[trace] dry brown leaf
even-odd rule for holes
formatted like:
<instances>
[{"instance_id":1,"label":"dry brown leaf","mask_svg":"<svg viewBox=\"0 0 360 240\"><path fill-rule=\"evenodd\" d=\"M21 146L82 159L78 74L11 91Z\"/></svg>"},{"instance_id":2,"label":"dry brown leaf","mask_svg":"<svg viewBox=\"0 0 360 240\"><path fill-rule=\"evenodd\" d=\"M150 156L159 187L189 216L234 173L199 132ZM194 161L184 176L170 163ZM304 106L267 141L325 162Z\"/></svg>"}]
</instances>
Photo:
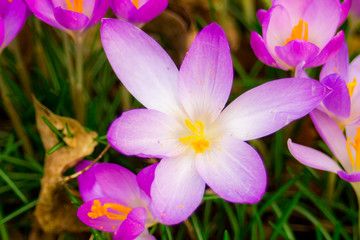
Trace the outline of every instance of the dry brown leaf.
<instances>
[{"instance_id":1,"label":"dry brown leaf","mask_svg":"<svg viewBox=\"0 0 360 240\"><path fill-rule=\"evenodd\" d=\"M61 132L66 136L68 136L66 128L66 122L73 137L66 137L63 140L68 144L51 154L45 157L44 176L41 182L41 189L39 199L35 211L35 215L41 227L46 232L59 233L64 231L75 232L83 231L89 229L77 219L76 210L66 193L62 179L63 173L69 168L73 166L82 159L93 152L97 142L93 140L98 134L94 132L87 132L80 123L73 119L56 115L40 103L34 98L34 104L36 115L36 124L38 129L46 152L59 142L58 136L46 125L42 117L45 117Z\"/></svg>"}]
</instances>

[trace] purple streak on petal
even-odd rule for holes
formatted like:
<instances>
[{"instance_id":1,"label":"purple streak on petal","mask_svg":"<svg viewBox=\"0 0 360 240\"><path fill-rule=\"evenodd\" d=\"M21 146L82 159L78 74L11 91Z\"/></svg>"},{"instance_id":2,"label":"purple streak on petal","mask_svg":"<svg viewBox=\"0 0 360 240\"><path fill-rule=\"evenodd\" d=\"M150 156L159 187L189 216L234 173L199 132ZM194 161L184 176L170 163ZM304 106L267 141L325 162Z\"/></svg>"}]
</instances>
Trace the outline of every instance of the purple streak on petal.
<instances>
[{"instance_id":1,"label":"purple streak on petal","mask_svg":"<svg viewBox=\"0 0 360 240\"><path fill-rule=\"evenodd\" d=\"M92 15L89 23L87 27L90 27L96 24L104 17L108 10L110 6L110 0L98 0L96 1L95 2L95 7L92 13Z\"/></svg>"},{"instance_id":2,"label":"purple streak on petal","mask_svg":"<svg viewBox=\"0 0 360 240\"><path fill-rule=\"evenodd\" d=\"M275 50L279 58L285 62L287 64L294 67L296 66L303 61L307 62L311 61L315 58L319 51L319 49L315 44L302 40L300 40L296 39L291 41L284 46L277 46L276 45Z\"/></svg>"},{"instance_id":3,"label":"purple streak on petal","mask_svg":"<svg viewBox=\"0 0 360 240\"><path fill-rule=\"evenodd\" d=\"M166 52L152 38L136 27L129 23L120 20L112 19L103 19L101 29L101 37L103 46L106 54L111 65L118 77L135 98L141 102L145 107L169 113L173 113L178 110L179 106L177 98L177 90L178 70L174 63Z\"/></svg>"},{"instance_id":4,"label":"purple streak on petal","mask_svg":"<svg viewBox=\"0 0 360 240\"><path fill-rule=\"evenodd\" d=\"M145 4L140 7L134 14L129 17L129 21L135 23L144 23L152 20L166 9L168 2L168 0L148 0Z\"/></svg>"},{"instance_id":5,"label":"purple streak on petal","mask_svg":"<svg viewBox=\"0 0 360 240\"><path fill-rule=\"evenodd\" d=\"M317 106L330 91L324 85L313 79L306 79L290 78L271 81L261 85L246 92L233 101L220 115L218 121L219 126L223 126L222 130L224 135L228 135L236 137L244 141L259 138L270 134L278 130L293 121L304 116Z\"/></svg>"},{"instance_id":6,"label":"purple streak on petal","mask_svg":"<svg viewBox=\"0 0 360 240\"><path fill-rule=\"evenodd\" d=\"M317 169L325 171L328 171L336 173L340 170L341 170L340 166L332 159L330 157L319 151L302 145L297 144L292 142L289 138L287 143L290 152L294 157L294 158L304 165Z\"/></svg>"},{"instance_id":7,"label":"purple streak on petal","mask_svg":"<svg viewBox=\"0 0 360 240\"><path fill-rule=\"evenodd\" d=\"M338 26L342 25L343 23L346 19L348 15L352 4L352 0L344 0L341 7L341 11L340 20ZM353 0L356 1L358 0Z\"/></svg>"},{"instance_id":8,"label":"purple streak on petal","mask_svg":"<svg viewBox=\"0 0 360 240\"><path fill-rule=\"evenodd\" d=\"M22 28L26 20L27 14L27 7L25 3L21 0L13 0L9 7L8 6L7 10L2 17L2 18L4 25L4 35L3 44L0 46L3 48L9 44L15 37Z\"/></svg>"},{"instance_id":9,"label":"purple streak on petal","mask_svg":"<svg viewBox=\"0 0 360 240\"><path fill-rule=\"evenodd\" d=\"M184 128L177 122L177 120L166 114L155 110L147 109L135 109L123 113L123 114L112 123L108 131L107 138L110 145L120 152L127 155L131 155L161 157L167 156L168 157L176 156L180 154L185 150L183 145L175 134Z\"/></svg>"},{"instance_id":10,"label":"purple streak on petal","mask_svg":"<svg viewBox=\"0 0 360 240\"><path fill-rule=\"evenodd\" d=\"M257 11L257 17L260 24L261 25L262 25L264 21L267 16L267 14L268 14L266 10L261 9Z\"/></svg>"},{"instance_id":11,"label":"purple streak on petal","mask_svg":"<svg viewBox=\"0 0 360 240\"><path fill-rule=\"evenodd\" d=\"M340 178L341 178L346 181L351 182L359 182L360 180L360 172L351 173L349 174L344 171L341 170L337 172Z\"/></svg>"},{"instance_id":12,"label":"purple streak on petal","mask_svg":"<svg viewBox=\"0 0 360 240\"><path fill-rule=\"evenodd\" d=\"M323 103L326 108L331 112L340 117L347 118L350 116L350 106L351 108L350 101L350 97L348 89L345 81L339 74L335 73L334 73L327 76L323 79L321 81L324 85L331 89L332 91L329 95L324 98Z\"/></svg>"},{"instance_id":13,"label":"purple streak on petal","mask_svg":"<svg viewBox=\"0 0 360 240\"><path fill-rule=\"evenodd\" d=\"M219 25L213 23L204 28L197 36L191 46L180 68L178 85L179 99L191 119L198 120L205 120L211 122L216 119L228 100L233 80L233 69L229 46L225 34ZM205 116L207 119L200 119Z\"/></svg>"},{"instance_id":14,"label":"purple streak on petal","mask_svg":"<svg viewBox=\"0 0 360 240\"><path fill-rule=\"evenodd\" d=\"M81 205L78 210L77 213L78 218L85 224L93 228L97 229L101 231L110 232L115 232L118 227L120 226L123 221L120 220L110 219L108 217L104 216L99 217L94 219L88 216L88 213L91 212L91 208L93 205L93 199L92 201L88 201ZM115 199L107 198L100 198L96 199L99 200L102 205L105 203L113 203L122 205L123 204L119 201ZM113 212L117 214L116 210Z\"/></svg>"},{"instance_id":15,"label":"purple streak on petal","mask_svg":"<svg viewBox=\"0 0 360 240\"><path fill-rule=\"evenodd\" d=\"M136 207L138 208L135 208L129 213L127 217L120 226L115 233L113 237L114 240L132 240L137 238L145 229L145 224L147 216L147 212L145 208L141 207Z\"/></svg>"},{"instance_id":16,"label":"purple streak on petal","mask_svg":"<svg viewBox=\"0 0 360 240\"><path fill-rule=\"evenodd\" d=\"M236 138L230 137L223 137L222 139L216 140L215 146L210 146L211 151L196 155L196 167L200 175L209 187L222 198L230 202L243 203L256 203L261 199L265 191L267 181L266 178L266 172L261 158L257 152L248 144Z\"/></svg>"},{"instance_id":17,"label":"purple streak on petal","mask_svg":"<svg viewBox=\"0 0 360 240\"><path fill-rule=\"evenodd\" d=\"M260 35L254 31L251 34L250 44L255 54L259 59L261 61L267 65L274 67L279 67L276 62L270 54L265 45L264 41Z\"/></svg>"},{"instance_id":18,"label":"purple streak on petal","mask_svg":"<svg viewBox=\"0 0 360 240\"><path fill-rule=\"evenodd\" d=\"M305 68L315 67L319 66L323 64L336 54L339 50L345 38L344 32L342 30L336 34L321 51L312 61L305 64Z\"/></svg>"},{"instance_id":19,"label":"purple streak on petal","mask_svg":"<svg viewBox=\"0 0 360 240\"><path fill-rule=\"evenodd\" d=\"M327 114L315 109L309 114L317 130L322 138L329 147L332 152L335 156L340 162L347 171L350 171L352 168L346 148L346 140L344 135L342 131L333 119L330 118Z\"/></svg>"},{"instance_id":20,"label":"purple streak on petal","mask_svg":"<svg viewBox=\"0 0 360 240\"><path fill-rule=\"evenodd\" d=\"M136 179L139 186L146 194L150 197L151 186L154 180L155 174L155 170L158 164L158 162L147 167L142 169L137 175Z\"/></svg>"},{"instance_id":21,"label":"purple streak on petal","mask_svg":"<svg viewBox=\"0 0 360 240\"><path fill-rule=\"evenodd\" d=\"M104 193L109 197L116 199L122 203L122 205L130 207L135 207L141 205L140 190L136 180L136 175L130 171L116 164L107 163L103 163L96 166L95 173L96 181L99 185Z\"/></svg>"},{"instance_id":22,"label":"purple streak on petal","mask_svg":"<svg viewBox=\"0 0 360 240\"><path fill-rule=\"evenodd\" d=\"M66 29L60 24L56 21L54 14L54 8L53 4L51 0L41 0L43 1L35 0L26 0L28 6L36 17L50 25L57 28L64 30Z\"/></svg>"},{"instance_id":23,"label":"purple streak on petal","mask_svg":"<svg viewBox=\"0 0 360 240\"><path fill-rule=\"evenodd\" d=\"M205 190L205 184L197 172L195 165L195 154L188 153L176 158L168 158L161 160L155 171L155 178L151 188L152 203L150 209L153 214L154 218L158 220L162 223L170 225L180 223L190 216L200 204Z\"/></svg>"},{"instance_id":24,"label":"purple streak on petal","mask_svg":"<svg viewBox=\"0 0 360 240\"><path fill-rule=\"evenodd\" d=\"M346 43L344 40L341 47L337 53L331 58L326 62L322 68L320 75L320 80L333 73L338 73L346 82L348 78L349 57L348 48Z\"/></svg>"},{"instance_id":25,"label":"purple streak on petal","mask_svg":"<svg viewBox=\"0 0 360 240\"><path fill-rule=\"evenodd\" d=\"M81 30L85 29L89 22L89 18L85 15L81 13L76 12L62 9L63 8L58 7L54 9L54 14L55 18L57 21L59 23L64 27L68 29L78 31L76 30Z\"/></svg>"}]
</instances>

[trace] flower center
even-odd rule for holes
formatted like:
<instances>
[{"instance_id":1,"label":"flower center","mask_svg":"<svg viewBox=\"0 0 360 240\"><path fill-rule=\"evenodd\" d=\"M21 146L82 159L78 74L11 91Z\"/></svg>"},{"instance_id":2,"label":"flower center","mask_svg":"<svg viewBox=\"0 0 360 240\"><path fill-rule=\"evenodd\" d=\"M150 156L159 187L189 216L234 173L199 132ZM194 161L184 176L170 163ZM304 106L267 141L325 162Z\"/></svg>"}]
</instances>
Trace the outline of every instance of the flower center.
<instances>
[{"instance_id":1,"label":"flower center","mask_svg":"<svg viewBox=\"0 0 360 240\"><path fill-rule=\"evenodd\" d=\"M209 141L205 139L204 134L204 126L202 122L198 121L194 124L193 124L187 119L185 119L185 123L190 130L194 135L192 135L185 137L179 138L180 141L186 144L188 144L194 149L196 153L203 153L210 145Z\"/></svg>"},{"instance_id":2,"label":"flower center","mask_svg":"<svg viewBox=\"0 0 360 240\"><path fill-rule=\"evenodd\" d=\"M285 45L289 42L296 39L302 39L306 41L308 41L308 23L300 19L298 24L293 27L292 32L290 37L286 39Z\"/></svg>"},{"instance_id":3,"label":"flower center","mask_svg":"<svg viewBox=\"0 0 360 240\"><path fill-rule=\"evenodd\" d=\"M102 206L99 200L94 200L91 208L91 212L88 213L88 216L93 219L95 219L99 217L104 216L108 217L110 219L120 220L124 220L128 217L127 216L132 209L115 203L106 203ZM108 211L108 209L111 209L116 211L120 213L120 214L113 213Z\"/></svg>"},{"instance_id":4,"label":"flower center","mask_svg":"<svg viewBox=\"0 0 360 240\"><path fill-rule=\"evenodd\" d=\"M132 2L134 6L138 9L139 9L139 0L133 0Z\"/></svg>"},{"instance_id":5,"label":"flower center","mask_svg":"<svg viewBox=\"0 0 360 240\"><path fill-rule=\"evenodd\" d=\"M68 7L68 10L75 12L82 13L83 9L83 0L73 0L73 5L71 1L72 0L66 0L66 3Z\"/></svg>"},{"instance_id":6,"label":"flower center","mask_svg":"<svg viewBox=\"0 0 360 240\"><path fill-rule=\"evenodd\" d=\"M357 132L354 138L354 142L350 142L352 138L352 137L347 138L346 144L347 150L352 167L355 167L356 164L356 171L359 171L360 167L360 126L358 129L357 127ZM356 156L355 161L351 151L350 146L352 146L355 150L355 154Z\"/></svg>"},{"instance_id":7,"label":"flower center","mask_svg":"<svg viewBox=\"0 0 360 240\"><path fill-rule=\"evenodd\" d=\"M356 77L355 79L354 77L353 82L349 83L347 83L347 87L349 92L350 98L352 97L355 87L357 84Z\"/></svg>"}]
</instances>

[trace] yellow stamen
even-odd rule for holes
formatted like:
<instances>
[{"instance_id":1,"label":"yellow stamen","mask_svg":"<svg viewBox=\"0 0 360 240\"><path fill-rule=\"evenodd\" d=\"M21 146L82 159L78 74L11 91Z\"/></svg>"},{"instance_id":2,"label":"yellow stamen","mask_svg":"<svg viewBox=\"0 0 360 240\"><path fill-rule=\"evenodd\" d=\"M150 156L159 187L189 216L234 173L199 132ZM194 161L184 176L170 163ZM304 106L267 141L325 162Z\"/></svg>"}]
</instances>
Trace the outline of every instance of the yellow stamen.
<instances>
[{"instance_id":1,"label":"yellow stamen","mask_svg":"<svg viewBox=\"0 0 360 240\"><path fill-rule=\"evenodd\" d=\"M359 171L360 167L360 126L358 129L357 127L357 132L354 138L354 142L351 142L349 141L353 138L349 137L347 140L346 144L347 150L349 157L351 163L354 168L356 165L356 171ZM354 158L352 154L350 149L350 145L354 148L356 156L354 161Z\"/></svg>"},{"instance_id":2,"label":"yellow stamen","mask_svg":"<svg viewBox=\"0 0 360 240\"><path fill-rule=\"evenodd\" d=\"M286 39L285 45L289 42L296 39L302 39L306 41L308 41L308 23L300 19L298 24L293 27L292 32L290 37Z\"/></svg>"},{"instance_id":3,"label":"yellow stamen","mask_svg":"<svg viewBox=\"0 0 360 240\"><path fill-rule=\"evenodd\" d=\"M84 12L83 11L83 0L73 0L74 6L71 1L72 0L66 0L66 5L67 3L68 10L80 13Z\"/></svg>"},{"instance_id":4,"label":"yellow stamen","mask_svg":"<svg viewBox=\"0 0 360 240\"><path fill-rule=\"evenodd\" d=\"M133 0L133 2L132 2L134 6L138 9L139 9L139 0Z\"/></svg>"},{"instance_id":5,"label":"yellow stamen","mask_svg":"<svg viewBox=\"0 0 360 240\"><path fill-rule=\"evenodd\" d=\"M350 97L352 97L354 90L357 84L356 77L355 79L354 77L353 82L349 83L347 83L347 87L349 92Z\"/></svg>"},{"instance_id":6,"label":"yellow stamen","mask_svg":"<svg viewBox=\"0 0 360 240\"><path fill-rule=\"evenodd\" d=\"M350 137L348 138L347 139L346 144L347 150L351 164L354 168L354 161L355 163L353 156L351 152L350 145L350 141L352 138Z\"/></svg>"},{"instance_id":7,"label":"yellow stamen","mask_svg":"<svg viewBox=\"0 0 360 240\"><path fill-rule=\"evenodd\" d=\"M209 141L205 139L204 134L204 126L202 122L198 121L194 124L193 124L187 119L185 119L185 123L186 125L194 135L192 135L185 137L179 138L180 141L186 144L188 144L194 149L196 153L203 153L210 145Z\"/></svg>"},{"instance_id":8,"label":"yellow stamen","mask_svg":"<svg viewBox=\"0 0 360 240\"><path fill-rule=\"evenodd\" d=\"M91 208L91 212L88 213L88 216L93 219L103 216L105 216L109 218L109 219L120 220L124 220L128 217L127 216L132 209L115 203L106 203L102 206L99 200L94 200ZM121 214L111 213L113 212L108 212L108 208L116 211L120 213Z\"/></svg>"}]
</instances>

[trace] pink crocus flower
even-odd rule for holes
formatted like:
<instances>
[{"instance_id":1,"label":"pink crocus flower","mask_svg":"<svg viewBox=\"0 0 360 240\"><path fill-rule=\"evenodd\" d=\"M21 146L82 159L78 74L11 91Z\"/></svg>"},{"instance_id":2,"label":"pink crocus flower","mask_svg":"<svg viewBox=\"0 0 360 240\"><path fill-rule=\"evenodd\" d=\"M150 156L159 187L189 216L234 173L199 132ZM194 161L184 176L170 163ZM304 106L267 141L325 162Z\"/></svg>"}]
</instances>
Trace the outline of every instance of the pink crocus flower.
<instances>
[{"instance_id":1,"label":"pink crocus flower","mask_svg":"<svg viewBox=\"0 0 360 240\"><path fill-rule=\"evenodd\" d=\"M107 137L110 144L123 154L144 157L162 158L155 170L155 178L151 185L150 193L152 200L150 208L155 218L166 224L176 224L186 219L201 203L206 184L216 193L225 200L238 203L254 203L259 201L263 195L266 187L266 172L261 158L257 152L245 141L258 138L271 134L292 121L305 115L321 102L329 90L317 81L308 79L282 79L266 83L243 94L223 109L229 96L233 80L233 69L229 46L223 30L215 23L204 28L197 36L191 46L179 70L169 56L154 40L139 29L124 21L112 19L103 19L101 29L101 38L105 52L115 72L124 85L147 109L136 109L125 112L113 122L108 131Z\"/></svg>"},{"instance_id":2,"label":"pink crocus flower","mask_svg":"<svg viewBox=\"0 0 360 240\"><path fill-rule=\"evenodd\" d=\"M27 11L27 7L23 0L15 0L11 1L7 0L0 0L0 52L14 39L23 26L25 22L28 15Z\"/></svg>"},{"instance_id":3,"label":"pink crocus flower","mask_svg":"<svg viewBox=\"0 0 360 240\"><path fill-rule=\"evenodd\" d=\"M290 138L288 141L288 146L291 153L298 161L305 165L317 169L337 173L343 180L350 182L360 182L360 126L356 125L348 126L346 129L346 136L334 120L325 113L319 110L313 110L310 114L316 128L320 135L332 152L338 161L333 160L332 158L321 152L312 148L297 144L292 142Z\"/></svg>"},{"instance_id":4,"label":"pink crocus flower","mask_svg":"<svg viewBox=\"0 0 360 240\"><path fill-rule=\"evenodd\" d=\"M344 39L344 34L342 30L335 35L338 26L345 20L350 8L351 0L346 0L341 4L339 0L273 0L272 6L268 11L262 10L258 10L258 18L263 30L263 39L257 32L252 32L251 37L251 45L256 55L261 61L270 66L280 68L284 70L294 69L300 62L305 61L304 67L306 68L319 66L323 64L338 51Z\"/></svg>"},{"instance_id":5,"label":"pink crocus flower","mask_svg":"<svg viewBox=\"0 0 360 240\"><path fill-rule=\"evenodd\" d=\"M78 177L80 194L85 203L80 206L77 213L80 220L87 225L101 231L110 232L114 233L113 240L151 239L156 239L149 234L147 228L156 223L149 210L149 204L152 200L148 195L146 186L154 179L151 175L155 166L151 166L142 170L137 176L128 170L116 164L106 163L100 163L93 166ZM76 171L80 171L89 165L91 161L82 161L76 167Z\"/></svg>"},{"instance_id":6,"label":"pink crocus flower","mask_svg":"<svg viewBox=\"0 0 360 240\"><path fill-rule=\"evenodd\" d=\"M67 31L81 31L94 25L98 23L103 17L106 13L110 5L110 0L41 0L26 0L29 7L36 17L50 25L59 29Z\"/></svg>"},{"instance_id":7,"label":"pink crocus flower","mask_svg":"<svg viewBox=\"0 0 360 240\"><path fill-rule=\"evenodd\" d=\"M145 23L151 20L157 16L166 9L169 0L111 0L111 8L117 17L126 21L137 24Z\"/></svg>"}]
</instances>

